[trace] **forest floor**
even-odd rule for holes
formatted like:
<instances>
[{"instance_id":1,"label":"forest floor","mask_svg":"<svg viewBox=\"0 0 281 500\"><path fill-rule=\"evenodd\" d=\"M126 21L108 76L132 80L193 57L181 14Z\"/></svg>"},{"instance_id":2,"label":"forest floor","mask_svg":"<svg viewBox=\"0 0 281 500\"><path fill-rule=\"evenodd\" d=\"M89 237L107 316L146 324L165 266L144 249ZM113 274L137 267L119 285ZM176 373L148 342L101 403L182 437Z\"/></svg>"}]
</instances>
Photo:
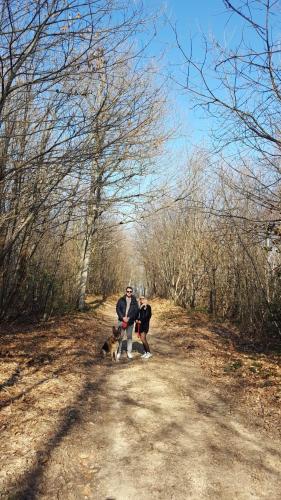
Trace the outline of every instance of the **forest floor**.
<instances>
[{"instance_id":1,"label":"forest floor","mask_svg":"<svg viewBox=\"0 0 281 500\"><path fill-rule=\"evenodd\" d=\"M89 312L50 321L44 324L2 326L0 341L0 452L1 460L0 483L0 498L12 500L34 499L47 500L95 499L99 500L202 499L263 499L280 500L281 494L281 404L281 355L277 353L258 354L250 345L243 345L238 331L228 325L213 322L205 315L198 313L189 314L167 301L154 301L151 334L149 338L153 354L150 360L141 360L142 345L134 338L134 358L129 361L124 353L119 363L101 359L99 353L103 341L110 334L115 318L114 300L103 301L89 298Z\"/></svg>"}]
</instances>

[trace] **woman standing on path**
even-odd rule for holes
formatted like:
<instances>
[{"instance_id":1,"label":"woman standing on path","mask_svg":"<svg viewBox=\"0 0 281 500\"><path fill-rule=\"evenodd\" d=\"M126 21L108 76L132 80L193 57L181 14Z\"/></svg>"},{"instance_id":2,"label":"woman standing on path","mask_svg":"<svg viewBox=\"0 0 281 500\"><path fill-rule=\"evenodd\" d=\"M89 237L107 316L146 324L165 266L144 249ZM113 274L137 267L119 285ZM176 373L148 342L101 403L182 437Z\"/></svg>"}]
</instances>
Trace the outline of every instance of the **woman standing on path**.
<instances>
[{"instance_id":1,"label":"woman standing on path","mask_svg":"<svg viewBox=\"0 0 281 500\"><path fill-rule=\"evenodd\" d=\"M139 300L140 302L139 316L136 322L136 332L140 332L140 337L143 344L144 350L145 351L141 358L147 359L152 356L149 345L147 341L147 334L149 330L149 325L150 319L152 315L152 311L151 307L148 303L147 299L142 295Z\"/></svg>"}]
</instances>

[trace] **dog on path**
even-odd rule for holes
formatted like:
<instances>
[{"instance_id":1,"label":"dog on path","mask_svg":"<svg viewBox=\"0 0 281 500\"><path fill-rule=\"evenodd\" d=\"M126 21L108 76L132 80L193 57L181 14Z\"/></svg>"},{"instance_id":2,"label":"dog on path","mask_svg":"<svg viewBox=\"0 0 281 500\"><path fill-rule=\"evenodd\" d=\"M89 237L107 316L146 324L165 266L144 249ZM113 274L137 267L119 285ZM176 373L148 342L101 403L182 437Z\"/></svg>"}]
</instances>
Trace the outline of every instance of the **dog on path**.
<instances>
[{"instance_id":1,"label":"dog on path","mask_svg":"<svg viewBox=\"0 0 281 500\"><path fill-rule=\"evenodd\" d=\"M117 328L114 325L112 328L112 334L104 343L102 347L101 352L102 356L104 357L109 353L112 361L117 361L117 355L119 343L119 339L121 338L121 326Z\"/></svg>"}]
</instances>

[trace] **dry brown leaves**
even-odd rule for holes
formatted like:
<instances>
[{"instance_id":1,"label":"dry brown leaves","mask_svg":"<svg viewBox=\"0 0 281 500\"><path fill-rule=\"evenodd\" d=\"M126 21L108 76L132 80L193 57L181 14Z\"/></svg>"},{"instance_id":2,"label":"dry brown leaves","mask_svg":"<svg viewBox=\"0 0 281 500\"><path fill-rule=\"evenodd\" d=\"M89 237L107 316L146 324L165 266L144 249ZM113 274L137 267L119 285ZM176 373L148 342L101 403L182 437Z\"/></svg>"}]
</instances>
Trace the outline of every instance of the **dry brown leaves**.
<instances>
[{"instance_id":1,"label":"dry brown leaves","mask_svg":"<svg viewBox=\"0 0 281 500\"><path fill-rule=\"evenodd\" d=\"M211 320L208 315L196 312L189 314L183 309L174 305L168 301L163 300L154 302L153 309L158 321L163 325L163 336L168 338L179 348L190 356L194 356L208 372L214 382L224 388L230 404L237 407L254 422L262 423L264 428L273 435L281 436L281 351L268 353L256 352L254 345L243 343L243 337L237 328L227 323L217 323Z\"/></svg>"},{"instance_id":2,"label":"dry brown leaves","mask_svg":"<svg viewBox=\"0 0 281 500\"><path fill-rule=\"evenodd\" d=\"M0 454L4 458L0 473L0 498L15 498L18 491L25 495L24 484L32 485L31 470L34 475L48 460L55 460L54 449L67 441L66 452L73 455L80 445L77 423L86 418L87 405L95 392L95 384L99 383L97 379L93 380L92 375L95 366L95 376L102 380L104 365L100 364L98 353L102 340L110 333L109 310L113 310L113 302L106 303L96 316L101 301L90 296L89 301L91 309L90 313L78 314L32 326L2 325L0 335L0 429L1 433ZM167 301L153 301L153 312L162 335L188 356L198 360L217 385L227 393L229 401L247 414L247 418L259 418L270 432L276 435L280 422L281 372L280 356L271 354L266 355L247 351L239 344L239 332L229 325L215 324L205 315L197 313L189 314ZM77 458L73 457L73 480ZM7 491L17 493L7 497ZM71 429L77 429L74 438ZM83 457L77 459L83 462Z\"/></svg>"},{"instance_id":3,"label":"dry brown leaves","mask_svg":"<svg viewBox=\"0 0 281 500\"><path fill-rule=\"evenodd\" d=\"M0 334L0 424L1 439L0 444L0 456L6 458L0 472L0 497L7 498L7 489L21 478L23 485L26 472L40 466L47 460L51 450L61 440L65 438L69 429L80 417L80 408L87 399L87 388L91 382L88 376L89 369L96 362L101 340L104 336L104 327L100 328L100 320L96 319L92 313L78 314L40 324L21 327L2 324Z\"/></svg>"}]
</instances>

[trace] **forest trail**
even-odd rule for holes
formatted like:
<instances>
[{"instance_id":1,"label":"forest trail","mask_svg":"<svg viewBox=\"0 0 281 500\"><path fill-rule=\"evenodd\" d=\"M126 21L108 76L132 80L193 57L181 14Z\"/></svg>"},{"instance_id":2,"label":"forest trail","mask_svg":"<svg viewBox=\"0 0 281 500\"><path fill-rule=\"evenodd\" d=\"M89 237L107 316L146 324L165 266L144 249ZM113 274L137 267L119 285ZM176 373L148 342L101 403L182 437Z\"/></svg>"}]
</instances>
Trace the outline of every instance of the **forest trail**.
<instances>
[{"instance_id":1,"label":"forest trail","mask_svg":"<svg viewBox=\"0 0 281 500\"><path fill-rule=\"evenodd\" d=\"M93 499L97 500L208 499L238 500L263 499L279 500L281 488L281 450L280 443L261 432L231 405L227 396L208 376L198 361L192 345L185 351L178 348L169 340L167 323L161 322L161 313L153 316L150 340L153 356L149 361L140 359L141 344L134 338L134 360L128 360L124 352L119 363L112 364L110 360L83 363L88 375L77 400L68 407L68 416L54 435L49 436L48 444L36 453L38 464L21 477L21 486L9 491L7 485L8 474L3 478L7 488L2 490L2 498L17 499L64 500ZM108 332L115 319L114 303L109 301L101 306L97 315L102 336L102 330Z\"/></svg>"}]
</instances>

